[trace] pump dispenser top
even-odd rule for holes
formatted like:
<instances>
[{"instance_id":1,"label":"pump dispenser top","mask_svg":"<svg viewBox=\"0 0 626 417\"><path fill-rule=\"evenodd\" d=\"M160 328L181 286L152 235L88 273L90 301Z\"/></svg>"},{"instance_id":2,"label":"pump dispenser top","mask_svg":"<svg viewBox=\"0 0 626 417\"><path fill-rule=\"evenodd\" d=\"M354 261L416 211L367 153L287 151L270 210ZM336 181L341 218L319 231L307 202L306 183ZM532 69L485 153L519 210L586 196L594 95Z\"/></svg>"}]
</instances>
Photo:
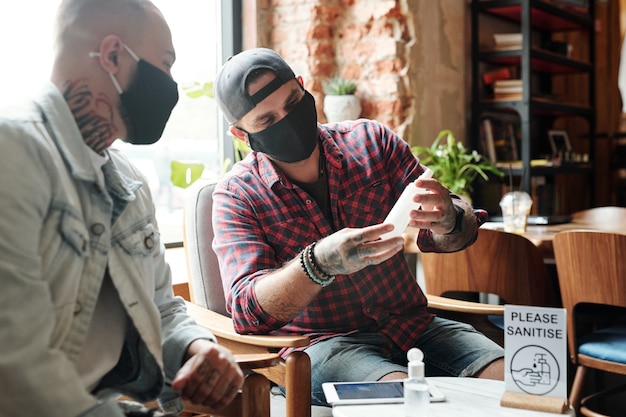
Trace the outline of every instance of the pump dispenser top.
<instances>
[{"instance_id":1,"label":"pump dispenser top","mask_svg":"<svg viewBox=\"0 0 626 417\"><path fill-rule=\"evenodd\" d=\"M412 348L407 352L408 366L408 379L420 379L424 378L424 365L423 361L424 355L420 349L416 348Z\"/></svg>"}]
</instances>

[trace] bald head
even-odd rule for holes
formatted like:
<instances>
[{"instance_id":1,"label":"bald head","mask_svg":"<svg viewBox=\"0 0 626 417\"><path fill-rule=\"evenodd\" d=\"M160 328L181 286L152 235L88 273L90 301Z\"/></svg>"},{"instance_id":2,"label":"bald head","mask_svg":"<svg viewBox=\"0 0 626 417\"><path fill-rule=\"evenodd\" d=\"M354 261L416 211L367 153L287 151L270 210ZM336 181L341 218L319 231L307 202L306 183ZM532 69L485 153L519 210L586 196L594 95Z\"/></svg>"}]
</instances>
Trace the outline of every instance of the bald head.
<instances>
[{"instance_id":1,"label":"bald head","mask_svg":"<svg viewBox=\"0 0 626 417\"><path fill-rule=\"evenodd\" d=\"M131 126L127 108L121 105L120 97L130 86L135 77L140 59L144 61L171 77L171 70L175 57L170 29L160 11L149 0L63 0L58 10L55 28L55 56L50 79L61 91L73 112L86 143L99 153L117 138L126 138Z\"/></svg>"},{"instance_id":2,"label":"bald head","mask_svg":"<svg viewBox=\"0 0 626 417\"><path fill-rule=\"evenodd\" d=\"M137 41L145 31L145 25L147 20L148 8L154 8L150 2L146 0L64 0L59 7L55 27L55 50L57 54L62 54L69 50L81 50L87 47L92 50L96 50L99 41L108 34L116 34L130 42Z\"/></svg>"}]
</instances>

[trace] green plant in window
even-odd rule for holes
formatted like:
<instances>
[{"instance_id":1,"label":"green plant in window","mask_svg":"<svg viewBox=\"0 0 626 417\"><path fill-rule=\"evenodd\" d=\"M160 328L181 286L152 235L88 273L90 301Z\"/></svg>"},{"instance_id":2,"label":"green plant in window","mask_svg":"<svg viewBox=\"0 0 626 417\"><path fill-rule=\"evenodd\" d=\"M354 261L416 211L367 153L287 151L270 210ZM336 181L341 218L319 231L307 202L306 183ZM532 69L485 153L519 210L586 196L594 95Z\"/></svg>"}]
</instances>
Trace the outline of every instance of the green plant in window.
<instances>
[{"instance_id":1,"label":"green plant in window","mask_svg":"<svg viewBox=\"0 0 626 417\"><path fill-rule=\"evenodd\" d=\"M411 148L413 154L419 158L420 162L432 169L434 173L433 177L437 179L452 192L460 196L468 197L472 194L474 180L479 176L486 181L489 179L487 173L491 173L500 177L504 176L504 172L499 169L488 159L475 150L470 150L464 146L462 142L456 140L451 130L442 130L430 147L416 146Z\"/></svg>"},{"instance_id":2,"label":"green plant in window","mask_svg":"<svg viewBox=\"0 0 626 417\"><path fill-rule=\"evenodd\" d=\"M171 175L170 177L172 184L181 188L186 188L188 187L201 177L204 170L204 163L183 162L174 160L171 163Z\"/></svg>"},{"instance_id":3,"label":"green plant in window","mask_svg":"<svg viewBox=\"0 0 626 417\"><path fill-rule=\"evenodd\" d=\"M182 88L186 95L192 98L206 97L210 98L214 98L213 87L213 82L211 81L202 83L200 82L195 82L184 85Z\"/></svg>"},{"instance_id":4,"label":"green plant in window","mask_svg":"<svg viewBox=\"0 0 626 417\"><path fill-rule=\"evenodd\" d=\"M188 187L201 177L204 170L204 165L199 163L176 161L171 161L171 181L173 185L183 188ZM182 86L182 89L188 97L196 99L201 97L214 98L213 81L205 82L193 82ZM238 161L244 158L251 149L243 142L233 137L233 142L235 153L235 160ZM222 172L225 174L232 164L231 160L227 158L224 162Z\"/></svg>"}]
</instances>

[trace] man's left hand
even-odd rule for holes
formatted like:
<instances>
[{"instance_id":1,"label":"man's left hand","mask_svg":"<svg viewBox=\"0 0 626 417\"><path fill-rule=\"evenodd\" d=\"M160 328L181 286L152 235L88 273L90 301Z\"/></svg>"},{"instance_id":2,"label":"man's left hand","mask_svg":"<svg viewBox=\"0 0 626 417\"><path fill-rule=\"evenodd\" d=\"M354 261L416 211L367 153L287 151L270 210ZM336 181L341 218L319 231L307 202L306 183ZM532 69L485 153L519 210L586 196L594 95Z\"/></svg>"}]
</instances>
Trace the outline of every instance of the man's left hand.
<instances>
[{"instance_id":1,"label":"man's left hand","mask_svg":"<svg viewBox=\"0 0 626 417\"><path fill-rule=\"evenodd\" d=\"M409 226L421 229L431 229L433 233L440 235L446 234L452 231L456 225L457 212L450 196L450 191L438 181L434 179L419 179L416 185L426 191L417 193L413 200L422 204L422 210L412 210L410 214L410 221Z\"/></svg>"}]
</instances>

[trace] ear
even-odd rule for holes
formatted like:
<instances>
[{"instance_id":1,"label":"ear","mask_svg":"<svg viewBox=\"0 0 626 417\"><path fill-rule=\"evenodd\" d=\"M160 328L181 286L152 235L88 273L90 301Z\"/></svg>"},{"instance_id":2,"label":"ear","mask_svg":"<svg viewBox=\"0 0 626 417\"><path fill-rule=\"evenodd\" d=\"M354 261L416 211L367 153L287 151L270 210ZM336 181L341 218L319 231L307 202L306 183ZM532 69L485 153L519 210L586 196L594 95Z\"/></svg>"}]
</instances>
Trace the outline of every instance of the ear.
<instances>
[{"instance_id":1,"label":"ear","mask_svg":"<svg viewBox=\"0 0 626 417\"><path fill-rule=\"evenodd\" d=\"M248 136L247 133L233 125L232 124L229 128L231 134L248 145L249 146Z\"/></svg>"},{"instance_id":2,"label":"ear","mask_svg":"<svg viewBox=\"0 0 626 417\"><path fill-rule=\"evenodd\" d=\"M302 87L304 87L304 83L303 78L301 75L298 75L296 78Z\"/></svg>"},{"instance_id":3,"label":"ear","mask_svg":"<svg viewBox=\"0 0 626 417\"><path fill-rule=\"evenodd\" d=\"M119 70L119 62L118 58L122 51L123 47L123 43L118 35L106 35L100 43L98 52L101 66L109 73L117 74Z\"/></svg>"}]
</instances>

